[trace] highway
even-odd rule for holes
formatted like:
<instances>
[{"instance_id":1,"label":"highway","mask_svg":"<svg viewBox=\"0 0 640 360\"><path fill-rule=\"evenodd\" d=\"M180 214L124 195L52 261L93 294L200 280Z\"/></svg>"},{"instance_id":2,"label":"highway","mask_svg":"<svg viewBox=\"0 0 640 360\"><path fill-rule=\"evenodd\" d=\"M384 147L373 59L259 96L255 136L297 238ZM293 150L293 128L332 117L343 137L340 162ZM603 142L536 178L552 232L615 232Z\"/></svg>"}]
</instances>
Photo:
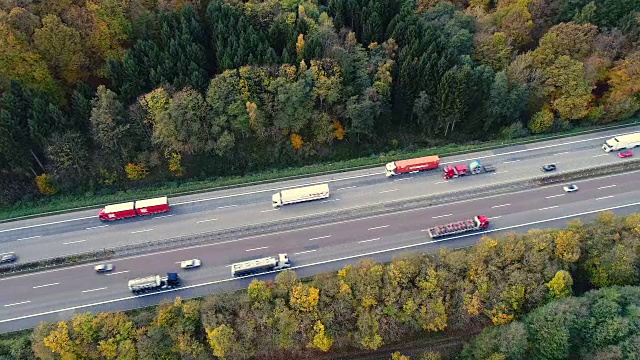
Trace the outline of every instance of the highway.
<instances>
[{"instance_id":1,"label":"highway","mask_svg":"<svg viewBox=\"0 0 640 360\"><path fill-rule=\"evenodd\" d=\"M363 170L218 191L208 193L171 198L172 209L169 213L102 224L97 217L97 209L16 221L0 223L0 253L12 251L17 253L21 262L106 248L121 245L146 242L183 235L214 232L222 229L307 215L320 215L325 212L452 191L472 191L473 188L536 177L542 174L540 167L547 163L556 163L560 172L625 161L617 157L615 153L604 153L600 147L604 140L618 134L640 131L640 126L617 130L613 130L526 145L513 146L495 150L444 158L441 164L464 162L468 164L472 160L477 159L497 166L497 172L443 181L440 171L436 170L396 177L389 179L383 175L383 168ZM277 210L271 208L271 195L281 189L325 182L330 182L331 197L324 201L286 206Z\"/></svg>"},{"instance_id":2,"label":"highway","mask_svg":"<svg viewBox=\"0 0 640 360\"><path fill-rule=\"evenodd\" d=\"M558 227L575 218L588 218L603 210L611 210L617 213L628 213L640 211L640 188L636 185L640 171L575 182L581 189L575 193L565 193L559 185L418 209L269 234L114 260L115 270L109 274L97 274L92 270L94 263L0 279L3 293L0 305L0 330L9 331L33 326L43 319L53 320L70 318L74 312L120 310L155 304L162 299L170 299L177 295L187 298L245 287L252 279L231 279L229 264L236 262L284 252L288 253L296 271L304 276L327 270L335 270L366 256L378 260L389 260L395 255L405 252L433 252L441 247L458 248L474 245L481 235L548 227ZM184 286L174 291L135 297L128 290L127 281L132 278L177 270L183 280ZM486 231L455 236L434 241L426 235L425 229L431 226L474 216L485 215L491 219L491 227ZM178 261L197 257L203 261L202 268L180 271ZM260 276L273 278L273 274Z\"/></svg>"}]
</instances>

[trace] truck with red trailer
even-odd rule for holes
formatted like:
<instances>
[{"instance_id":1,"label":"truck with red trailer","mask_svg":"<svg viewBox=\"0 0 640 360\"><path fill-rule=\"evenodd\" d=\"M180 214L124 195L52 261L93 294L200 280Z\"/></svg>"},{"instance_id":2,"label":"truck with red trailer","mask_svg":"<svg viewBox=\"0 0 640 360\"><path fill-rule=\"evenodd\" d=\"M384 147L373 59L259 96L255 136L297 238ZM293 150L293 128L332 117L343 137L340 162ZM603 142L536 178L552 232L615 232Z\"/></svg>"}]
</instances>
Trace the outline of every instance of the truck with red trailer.
<instances>
[{"instance_id":1,"label":"truck with red trailer","mask_svg":"<svg viewBox=\"0 0 640 360\"><path fill-rule=\"evenodd\" d=\"M441 159L437 156L429 156L411 159L394 161L386 164L386 176L391 177L397 175L433 169L438 168Z\"/></svg>"},{"instance_id":2,"label":"truck with red trailer","mask_svg":"<svg viewBox=\"0 0 640 360\"><path fill-rule=\"evenodd\" d=\"M448 165L443 168L443 175L444 179L450 179L463 176L469 175L473 175L485 173L495 172L496 168L490 164L485 165L476 160L470 163L469 166L462 164Z\"/></svg>"},{"instance_id":3,"label":"truck with red trailer","mask_svg":"<svg viewBox=\"0 0 640 360\"><path fill-rule=\"evenodd\" d=\"M99 219L102 221L111 221L138 216L157 214L169 211L169 206L168 199L166 196L157 198L133 201L124 203L109 205L99 211Z\"/></svg>"},{"instance_id":4,"label":"truck with red trailer","mask_svg":"<svg viewBox=\"0 0 640 360\"><path fill-rule=\"evenodd\" d=\"M488 228L489 224L489 220L486 216L478 215L472 218L460 221L454 222L448 224L436 226L428 229L427 231L430 237L434 239L446 236L464 233Z\"/></svg>"}]
</instances>

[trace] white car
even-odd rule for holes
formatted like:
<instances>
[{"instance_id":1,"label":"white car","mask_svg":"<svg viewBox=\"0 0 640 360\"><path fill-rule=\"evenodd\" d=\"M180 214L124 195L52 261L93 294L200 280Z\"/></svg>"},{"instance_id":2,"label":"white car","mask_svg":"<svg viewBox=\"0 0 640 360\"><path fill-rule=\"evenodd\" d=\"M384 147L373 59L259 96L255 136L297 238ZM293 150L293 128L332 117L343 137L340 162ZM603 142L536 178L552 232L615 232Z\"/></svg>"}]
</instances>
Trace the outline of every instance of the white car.
<instances>
[{"instance_id":1,"label":"white car","mask_svg":"<svg viewBox=\"0 0 640 360\"><path fill-rule=\"evenodd\" d=\"M113 270L114 268L115 267L111 264L99 264L101 265L96 265L94 268L95 271L99 273L109 272Z\"/></svg>"},{"instance_id":2,"label":"white car","mask_svg":"<svg viewBox=\"0 0 640 360\"><path fill-rule=\"evenodd\" d=\"M577 185L573 184L570 184L570 185L565 186L564 185L563 190L568 193L578 191L578 189Z\"/></svg>"},{"instance_id":3,"label":"white car","mask_svg":"<svg viewBox=\"0 0 640 360\"><path fill-rule=\"evenodd\" d=\"M201 265L201 261L198 259L190 259L192 260L187 260L179 262L182 269L187 269L196 268L200 266Z\"/></svg>"}]
</instances>

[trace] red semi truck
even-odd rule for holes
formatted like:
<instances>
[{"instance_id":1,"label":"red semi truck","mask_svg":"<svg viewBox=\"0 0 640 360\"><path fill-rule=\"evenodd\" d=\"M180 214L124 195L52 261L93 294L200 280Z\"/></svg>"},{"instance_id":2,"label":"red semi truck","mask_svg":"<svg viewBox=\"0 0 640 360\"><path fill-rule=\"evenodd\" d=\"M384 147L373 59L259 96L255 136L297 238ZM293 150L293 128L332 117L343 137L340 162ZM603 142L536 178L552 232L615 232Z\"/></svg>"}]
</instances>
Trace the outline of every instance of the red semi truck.
<instances>
[{"instance_id":1,"label":"red semi truck","mask_svg":"<svg viewBox=\"0 0 640 360\"><path fill-rule=\"evenodd\" d=\"M429 156L425 157L403 160L396 161L386 164L386 176L389 177L402 174L416 172L426 170L434 169L438 167L440 163L440 159L439 156Z\"/></svg>"},{"instance_id":2,"label":"red semi truck","mask_svg":"<svg viewBox=\"0 0 640 360\"><path fill-rule=\"evenodd\" d=\"M150 215L169 211L169 205L167 196L158 198L134 201L106 206L99 211L99 217L101 221L111 221L138 216Z\"/></svg>"},{"instance_id":3,"label":"red semi truck","mask_svg":"<svg viewBox=\"0 0 640 360\"><path fill-rule=\"evenodd\" d=\"M478 215L473 218L455 222L430 228L427 231L431 238L437 238L457 234L484 229L488 228L489 224L489 220L486 216Z\"/></svg>"},{"instance_id":4,"label":"red semi truck","mask_svg":"<svg viewBox=\"0 0 640 360\"><path fill-rule=\"evenodd\" d=\"M443 169L443 175L444 179L449 179L462 176L493 172L496 170L494 166L490 165L483 165L477 160L470 163L468 167L464 164L447 165Z\"/></svg>"}]
</instances>

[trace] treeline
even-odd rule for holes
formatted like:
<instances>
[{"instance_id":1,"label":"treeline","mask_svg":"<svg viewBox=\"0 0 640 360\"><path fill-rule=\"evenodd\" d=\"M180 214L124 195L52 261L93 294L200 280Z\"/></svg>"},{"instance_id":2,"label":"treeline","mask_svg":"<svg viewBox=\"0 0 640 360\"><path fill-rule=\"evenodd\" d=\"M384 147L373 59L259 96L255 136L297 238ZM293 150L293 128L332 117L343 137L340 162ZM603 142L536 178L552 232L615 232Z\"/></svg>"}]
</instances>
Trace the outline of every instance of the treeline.
<instances>
[{"instance_id":1,"label":"treeline","mask_svg":"<svg viewBox=\"0 0 640 360\"><path fill-rule=\"evenodd\" d=\"M614 287L591 291L580 297L572 297L552 302L530 313L521 321L515 321L507 325L487 329L480 335L461 353L460 359L488 360L509 359L637 359L640 352L640 328L637 310L640 306L640 287Z\"/></svg>"},{"instance_id":2,"label":"treeline","mask_svg":"<svg viewBox=\"0 0 640 360\"><path fill-rule=\"evenodd\" d=\"M279 273L273 282L254 280L245 291L212 295L200 300L182 300L161 304L154 310L137 311L128 316L124 313L78 314L70 321L40 324L32 333L30 353L23 349L29 342L17 342L15 348L28 354L15 359L26 359L35 356L41 359L209 359L213 356L223 359L312 359L327 354L336 356L355 349L370 351L411 338L428 336L447 330L467 330L472 327L513 324L481 336L465 353L468 358L477 358L476 354L496 355L493 359L537 356L544 357L536 337L552 342L562 356L545 358L565 359L586 356L597 349L590 345L615 345L628 340L633 343L631 328L636 325L620 317L637 315L632 308L615 310L606 302L591 329L602 329L589 336L603 336L576 349L575 329L571 325L589 319L581 317L572 320L572 309L588 310L581 302L590 300L573 300L552 305L564 323L540 320L549 310L539 310L526 317L529 312L551 301L598 288L640 284L638 269L640 262L640 213L618 217L606 212L589 224L574 222L561 230L532 230L525 234L509 234L496 239L484 238L473 248L429 254L411 254L395 258L390 264L378 264L368 260L344 268L336 273L319 274L308 281L301 281L292 270ZM619 317L613 316L604 326L601 321L618 310ZM526 342L522 323L533 337ZM511 338L514 348L497 339Z\"/></svg>"},{"instance_id":3,"label":"treeline","mask_svg":"<svg viewBox=\"0 0 640 360\"><path fill-rule=\"evenodd\" d=\"M640 0L610 1L525 0L490 2L479 1L345 0L294 2L169 1L77 0L9 0L0 2L0 206L57 193L91 194L179 178L199 178L234 175L281 166L296 166L324 159L341 159L392 148L514 137L558 130L584 122L604 123L630 117L639 110L640 58Z\"/></svg>"}]
</instances>

